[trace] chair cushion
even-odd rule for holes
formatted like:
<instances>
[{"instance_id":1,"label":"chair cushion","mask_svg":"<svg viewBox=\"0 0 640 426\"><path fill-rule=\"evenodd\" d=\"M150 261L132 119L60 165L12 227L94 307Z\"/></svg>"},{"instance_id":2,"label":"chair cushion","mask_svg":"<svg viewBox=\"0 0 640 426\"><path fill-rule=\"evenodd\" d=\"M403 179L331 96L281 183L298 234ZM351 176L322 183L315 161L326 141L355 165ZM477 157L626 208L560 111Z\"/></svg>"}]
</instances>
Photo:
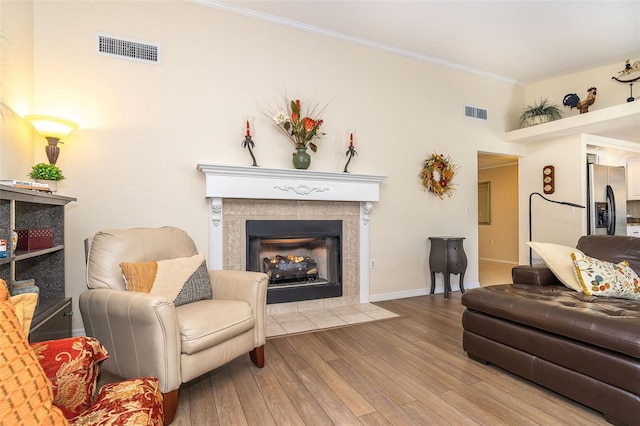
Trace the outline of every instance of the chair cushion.
<instances>
[{"instance_id":1,"label":"chair cushion","mask_svg":"<svg viewBox=\"0 0 640 426\"><path fill-rule=\"evenodd\" d=\"M236 300L204 300L177 307L176 312L180 328L182 347L182 352L186 354L192 354L211 347L243 333L253 328L255 324L255 315L250 305L244 301Z\"/></svg>"},{"instance_id":2,"label":"chair cushion","mask_svg":"<svg viewBox=\"0 0 640 426\"><path fill-rule=\"evenodd\" d=\"M148 262L139 262L135 263L127 262L120 263L127 290L147 293L164 296L178 306L200 300L212 298L212 290L205 259L203 253L190 257Z\"/></svg>"},{"instance_id":3,"label":"chair cushion","mask_svg":"<svg viewBox=\"0 0 640 426\"><path fill-rule=\"evenodd\" d=\"M38 361L35 353L29 345L25 334L17 318L13 304L9 300L9 294L5 282L0 279L0 387L2 391L2 398L0 402L0 421L12 424L64 425L68 423L59 409L53 405L53 394L51 385Z\"/></svg>"},{"instance_id":4,"label":"chair cushion","mask_svg":"<svg viewBox=\"0 0 640 426\"><path fill-rule=\"evenodd\" d=\"M88 408L95 390L98 376L100 363L108 358L108 354L105 348L94 338L79 336L74 337L35 343L31 345L37 356L40 363L53 386L54 397L53 402L63 413L67 419L73 418Z\"/></svg>"},{"instance_id":5,"label":"chair cushion","mask_svg":"<svg viewBox=\"0 0 640 426\"><path fill-rule=\"evenodd\" d=\"M100 426L115 425L132 426L145 425L160 426L164 424L163 403L163 397L160 391L158 380L153 377L144 377L108 384L102 387L93 405L79 416L71 419L70 424Z\"/></svg>"}]
</instances>

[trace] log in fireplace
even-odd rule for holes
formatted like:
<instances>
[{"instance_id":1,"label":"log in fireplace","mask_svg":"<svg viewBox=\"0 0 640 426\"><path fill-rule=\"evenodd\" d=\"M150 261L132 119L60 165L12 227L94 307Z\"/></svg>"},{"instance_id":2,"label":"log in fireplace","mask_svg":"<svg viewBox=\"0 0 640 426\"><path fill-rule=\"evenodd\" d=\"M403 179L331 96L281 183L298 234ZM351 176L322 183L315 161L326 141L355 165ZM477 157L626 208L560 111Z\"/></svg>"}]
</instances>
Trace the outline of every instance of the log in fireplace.
<instances>
[{"instance_id":1,"label":"log in fireplace","mask_svg":"<svg viewBox=\"0 0 640 426\"><path fill-rule=\"evenodd\" d=\"M246 220L246 260L247 270L264 272L270 277L267 292L267 303L271 304L342 296L342 220Z\"/></svg>"}]
</instances>

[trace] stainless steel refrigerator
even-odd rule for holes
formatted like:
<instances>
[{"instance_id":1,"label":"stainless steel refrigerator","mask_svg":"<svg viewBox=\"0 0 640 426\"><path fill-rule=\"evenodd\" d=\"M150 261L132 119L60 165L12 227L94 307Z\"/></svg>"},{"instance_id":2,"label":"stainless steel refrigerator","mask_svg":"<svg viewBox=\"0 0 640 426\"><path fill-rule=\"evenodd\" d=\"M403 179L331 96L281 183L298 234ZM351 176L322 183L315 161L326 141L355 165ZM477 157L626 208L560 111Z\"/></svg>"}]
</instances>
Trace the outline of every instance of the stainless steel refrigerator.
<instances>
[{"instance_id":1,"label":"stainless steel refrigerator","mask_svg":"<svg viewBox=\"0 0 640 426\"><path fill-rule=\"evenodd\" d=\"M593 164L588 164L588 200L587 204L588 234L627 235L626 224L626 178L624 166L608 166Z\"/></svg>"}]
</instances>

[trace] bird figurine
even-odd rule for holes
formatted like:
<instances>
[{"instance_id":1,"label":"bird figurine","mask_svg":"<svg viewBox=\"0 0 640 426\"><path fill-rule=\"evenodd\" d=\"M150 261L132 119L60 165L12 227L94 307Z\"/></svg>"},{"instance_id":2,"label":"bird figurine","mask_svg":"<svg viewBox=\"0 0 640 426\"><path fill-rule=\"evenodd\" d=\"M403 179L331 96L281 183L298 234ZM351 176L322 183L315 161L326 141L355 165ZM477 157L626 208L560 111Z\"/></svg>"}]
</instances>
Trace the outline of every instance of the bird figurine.
<instances>
[{"instance_id":1,"label":"bird figurine","mask_svg":"<svg viewBox=\"0 0 640 426\"><path fill-rule=\"evenodd\" d=\"M582 101L576 93L564 95L563 104L565 106L569 106L571 109L575 107L579 110L581 114L588 112L588 107L595 102L597 91L596 87L592 87L588 89L588 94L586 99Z\"/></svg>"}]
</instances>

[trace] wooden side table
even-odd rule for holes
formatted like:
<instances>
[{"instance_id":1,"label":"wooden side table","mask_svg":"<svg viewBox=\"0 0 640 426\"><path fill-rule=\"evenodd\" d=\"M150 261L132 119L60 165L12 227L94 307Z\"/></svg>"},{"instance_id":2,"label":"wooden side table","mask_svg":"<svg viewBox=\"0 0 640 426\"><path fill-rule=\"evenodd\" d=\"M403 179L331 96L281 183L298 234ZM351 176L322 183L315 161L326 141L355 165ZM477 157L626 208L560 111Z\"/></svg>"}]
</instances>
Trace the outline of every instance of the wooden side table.
<instances>
[{"instance_id":1,"label":"wooden side table","mask_svg":"<svg viewBox=\"0 0 640 426\"><path fill-rule=\"evenodd\" d=\"M435 288L435 276L436 272L442 273L444 278L444 297L447 298L451 290L450 283L450 274L460 274L459 283L461 292L464 293L464 275L467 265L467 258L463 246L464 237L456 237L447 236L443 237L428 237L431 242L431 247L429 259L429 265L431 273L431 287L430 294L434 294Z\"/></svg>"}]
</instances>

